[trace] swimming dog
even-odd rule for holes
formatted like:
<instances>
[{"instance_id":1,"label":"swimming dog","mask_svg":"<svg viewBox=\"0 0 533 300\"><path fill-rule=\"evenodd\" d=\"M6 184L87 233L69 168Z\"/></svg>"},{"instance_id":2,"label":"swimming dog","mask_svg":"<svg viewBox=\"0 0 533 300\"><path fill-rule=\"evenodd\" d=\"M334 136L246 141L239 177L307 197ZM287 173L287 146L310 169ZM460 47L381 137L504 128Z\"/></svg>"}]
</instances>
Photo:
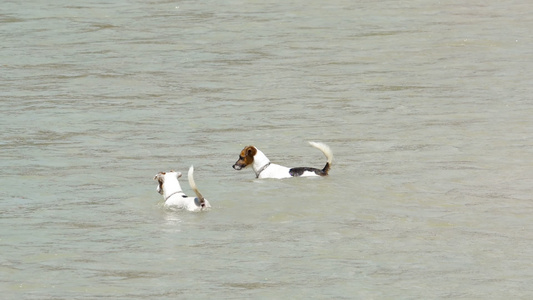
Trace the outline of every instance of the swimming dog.
<instances>
[{"instance_id":1,"label":"swimming dog","mask_svg":"<svg viewBox=\"0 0 533 300\"><path fill-rule=\"evenodd\" d=\"M318 149L326 156L327 160L326 166L322 169L303 167L290 168L271 163L264 153L255 147L253 146L246 146L240 153L239 158L233 166L234 170L241 170L251 165L256 175L256 178L274 178L279 179L292 177L319 176L327 176L332 163L333 155L331 149L326 144L314 142L309 142L310 145Z\"/></svg>"},{"instance_id":2,"label":"swimming dog","mask_svg":"<svg viewBox=\"0 0 533 300\"><path fill-rule=\"evenodd\" d=\"M200 211L211 207L209 202L202 196L197 187L193 178L194 168L195 167L191 166L188 173L189 184L195 193L197 197L190 197L184 194L178 180L182 175L182 173L173 171L167 172L161 172L154 176L154 180L158 181L158 185L156 189L164 198L165 206L181 208L190 211Z\"/></svg>"}]
</instances>

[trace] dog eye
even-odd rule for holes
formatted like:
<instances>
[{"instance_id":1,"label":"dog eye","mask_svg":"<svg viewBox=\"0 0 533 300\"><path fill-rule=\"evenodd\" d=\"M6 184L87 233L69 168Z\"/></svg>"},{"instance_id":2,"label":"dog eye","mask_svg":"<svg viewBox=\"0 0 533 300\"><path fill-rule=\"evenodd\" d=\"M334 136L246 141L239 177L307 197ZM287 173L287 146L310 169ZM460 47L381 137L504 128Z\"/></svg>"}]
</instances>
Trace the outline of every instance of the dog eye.
<instances>
[{"instance_id":1,"label":"dog eye","mask_svg":"<svg viewBox=\"0 0 533 300\"><path fill-rule=\"evenodd\" d=\"M242 160L245 158L243 156L239 156L239 159Z\"/></svg>"}]
</instances>

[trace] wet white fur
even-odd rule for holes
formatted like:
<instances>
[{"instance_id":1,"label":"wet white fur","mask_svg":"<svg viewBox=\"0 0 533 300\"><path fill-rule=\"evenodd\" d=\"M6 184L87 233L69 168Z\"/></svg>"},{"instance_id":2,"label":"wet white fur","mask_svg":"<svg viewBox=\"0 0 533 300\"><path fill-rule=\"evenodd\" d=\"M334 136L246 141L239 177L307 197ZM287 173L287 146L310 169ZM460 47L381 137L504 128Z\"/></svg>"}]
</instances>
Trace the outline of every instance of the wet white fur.
<instances>
[{"instance_id":1,"label":"wet white fur","mask_svg":"<svg viewBox=\"0 0 533 300\"><path fill-rule=\"evenodd\" d=\"M272 163L270 161L263 152L255 147L257 151L254 157L254 161L252 167L255 173L261 170L262 167L269 163L271 164L266 168L262 170L259 174L258 178L269 178L280 179L292 177L289 172L291 168ZM331 167L333 156L331 149L326 144L317 142L309 142L310 145L320 150L326 157L328 162ZM313 172L306 171L300 176L303 177L320 176Z\"/></svg>"},{"instance_id":2,"label":"wet white fur","mask_svg":"<svg viewBox=\"0 0 533 300\"><path fill-rule=\"evenodd\" d=\"M162 194L164 199L166 199L164 205L168 207L173 207L183 209L190 211L200 211L211 207L206 198L204 207L201 207L199 199L203 198L198 190L193 177L194 170L193 166L191 166L188 173L189 184L197 196L198 197L189 197L184 194L179 183L178 178L182 176L181 172L167 172L163 175L162 173L157 174L154 179L162 178L163 184L163 190L161 193L159 183L157 187L157 191Z\"/></svg>"}]
</instances>

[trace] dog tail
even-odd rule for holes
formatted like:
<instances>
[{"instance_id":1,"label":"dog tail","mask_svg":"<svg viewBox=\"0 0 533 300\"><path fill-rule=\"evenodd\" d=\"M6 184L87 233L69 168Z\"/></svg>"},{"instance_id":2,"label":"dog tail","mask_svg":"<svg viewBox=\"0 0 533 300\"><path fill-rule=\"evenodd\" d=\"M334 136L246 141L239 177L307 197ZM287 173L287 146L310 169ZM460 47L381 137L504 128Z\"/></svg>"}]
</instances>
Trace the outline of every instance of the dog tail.
<instances>
[{"instance_id":1,"label":"dog tail","mask_svg":"<svg viewBox=\"0 0 533 300\"><path fill-rule=\"evenodd\" d=\"M194 172L194 168L191 164L191 166L188 172L188 179L190 187L192 188L196 195L199 201L201 206L204 207L205 203L205 199L199 191L194 180L193 174Z\"/></svg>"},{"instance_id":2,"label":"dog tail","mask_svg":"<svg viewBox=\"0 0 533 300\"><path fill-rule=\"evenodd\" d=\"M328 172L332 165L333 155L332 151L331 151L330 147L323 143L315 142L310 141L309 144L314 147L320 150L326 157L327 158L327 162L325 166L322 170L322 172L327 176Z\"/></svg>"}]
</instances>

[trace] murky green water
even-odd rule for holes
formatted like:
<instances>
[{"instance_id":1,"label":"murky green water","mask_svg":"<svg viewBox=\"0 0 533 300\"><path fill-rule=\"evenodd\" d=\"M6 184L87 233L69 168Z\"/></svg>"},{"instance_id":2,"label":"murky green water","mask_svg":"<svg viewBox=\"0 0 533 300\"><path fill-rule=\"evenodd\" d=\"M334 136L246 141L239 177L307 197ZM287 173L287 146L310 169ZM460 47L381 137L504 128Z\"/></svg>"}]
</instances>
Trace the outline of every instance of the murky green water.
<instances>
[{"instance_id":1,"label":"murky green water","mask_svg":"<svg viewBox=\"0 0 533 300\"><path fill-rule=\"evenodd\" d=\"M326 2L316 1L202 1L122 1L5 3L0 14L0 99L0 223L0 283L3 299L352 299L494 299L527 298L533 294L532 248L533 114L531 79L533 19L528 1L487 2L358 2L338 0ZM328 178L257 181L251 170L234 171L231 167L244 145L255 144L274 162L291 167L302 166L323 167L323 155L307 144L308 140L322 141L331 146L336 158ZM163 209L152 178L158 171L178 170L185 173L194 164L197 184L214 207L210 212L197 214ZM183 176L182 187L192 194Z\"/></svg>"}]
</instances>

